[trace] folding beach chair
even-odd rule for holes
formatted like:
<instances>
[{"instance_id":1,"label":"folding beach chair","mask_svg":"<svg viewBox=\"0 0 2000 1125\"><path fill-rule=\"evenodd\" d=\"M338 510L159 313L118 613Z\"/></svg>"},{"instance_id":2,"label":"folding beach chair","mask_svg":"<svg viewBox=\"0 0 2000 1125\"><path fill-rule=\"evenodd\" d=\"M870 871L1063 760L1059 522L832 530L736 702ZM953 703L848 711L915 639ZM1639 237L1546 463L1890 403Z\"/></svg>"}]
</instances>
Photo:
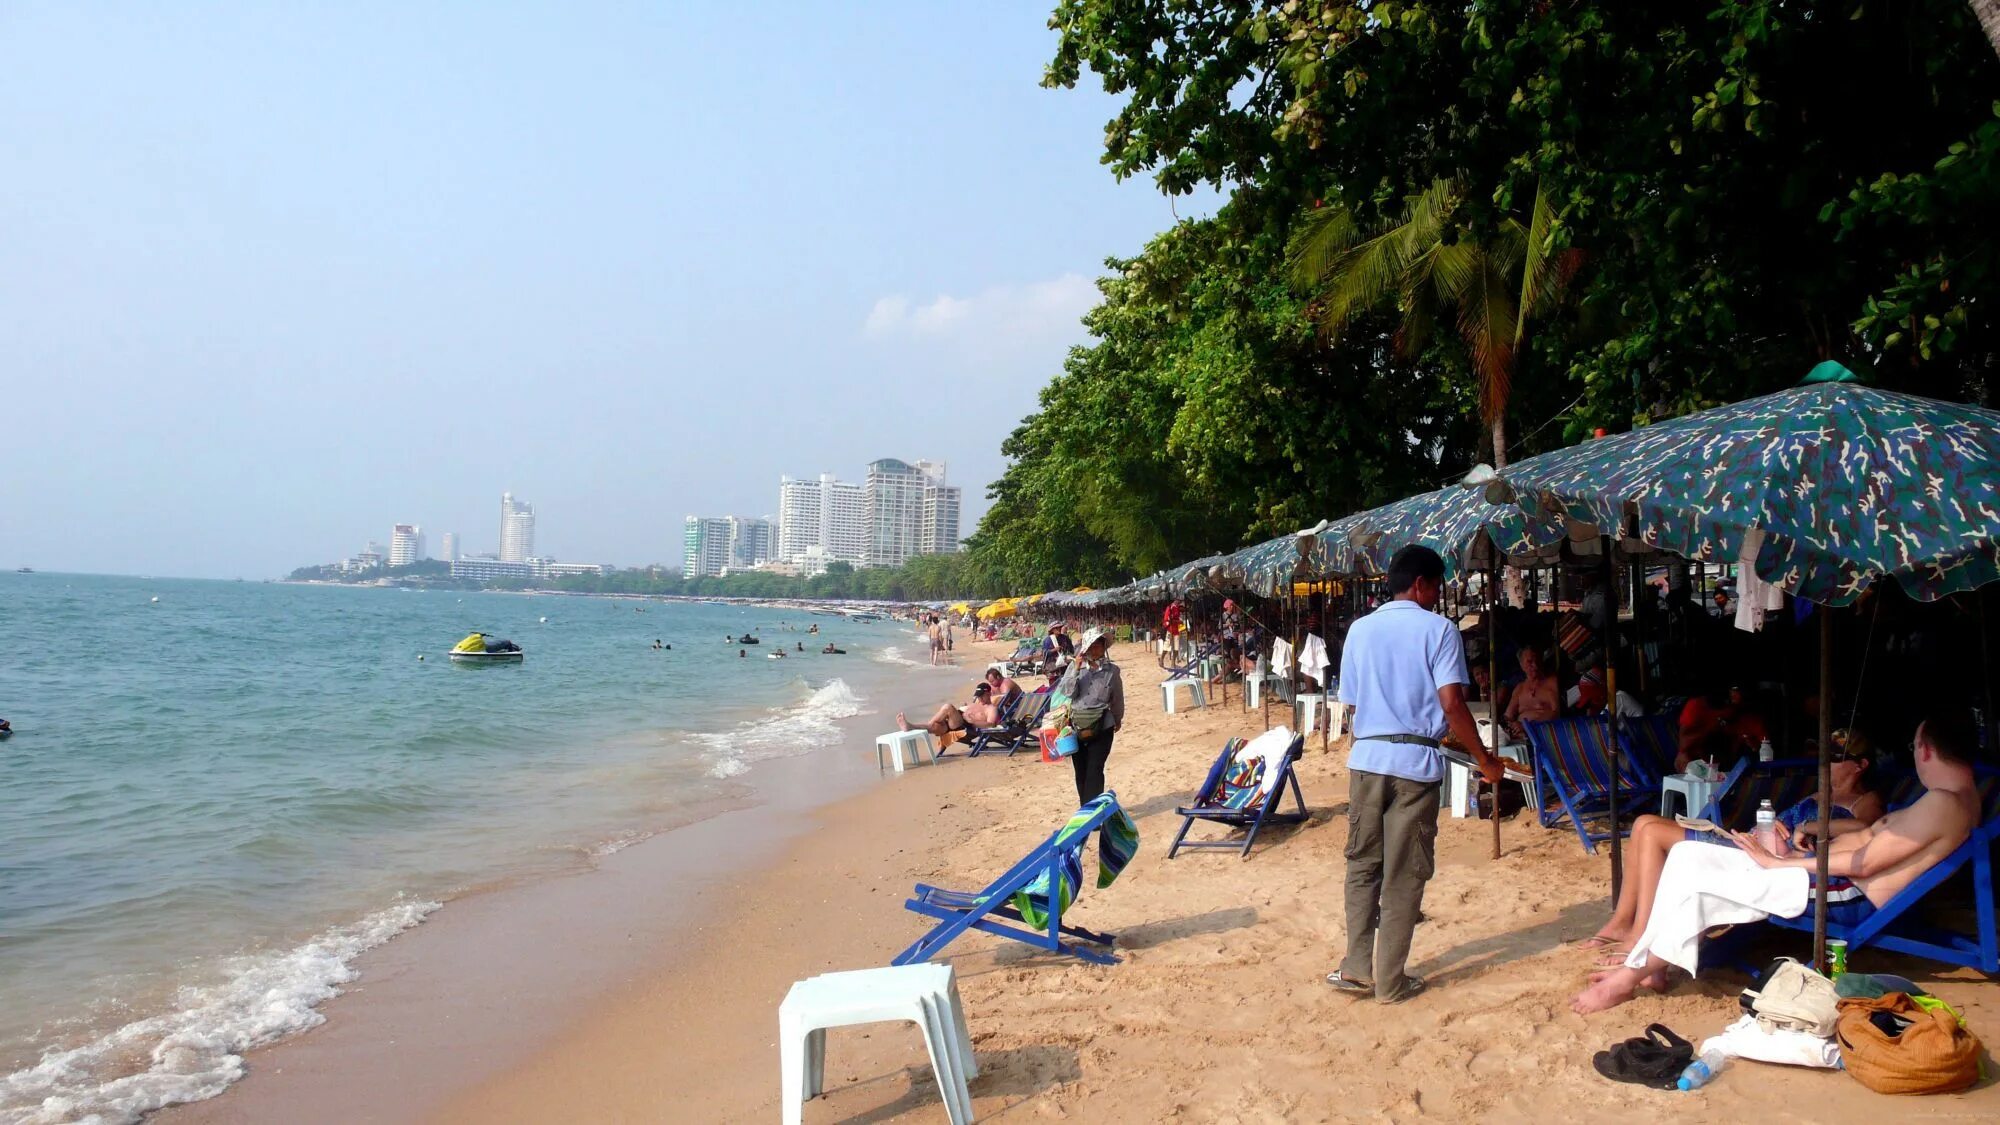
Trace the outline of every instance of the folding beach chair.
<instances>
[{"instance_id":1,"label":"folding beach chair","mask_svg":"<svg viewBox=\"0 0 2000 1125\"><path fill-rule=\"evenodd\" d=\"M1175 809L1184 821L1169 849L1168 858L1173 858L1180 849L1235 849L1246 859L1261 828L1267 823L1300 824L1310 817L1292 765L1302 753L1304 737L1286 732L1290 742L1274 764L1268 754L1246 762L1238 761L1238 753L1250 744L1241 739L1228 740L1191 804ZM1233 839L1186 841L1187 834L1197 819L1247 831L1240 845ZM1298 811L1294 812L1277 811L1288 785Z\"/></svg>"},{"instance_id":2,"label":"folding beach chair","mask_svg":"<svg viewBox=\"0 0 2000 1125\"><path fill-rule=\"evenodd\" d=\"M1062 940L1066 936L1108 949L1116 938L1062 923L1062 915L1082 888L1081 850L1093 830L1099 833L1099 888L1111 884L1139 847L1137 826L1119 805L1114 791L1108 791L1079 809L1061 828L983 890L975 893L955 892L919 883L904 908L939 920L939 924L891 960L894 966L928 960L967 930L974 929L1099 964L1116 964L1118 957ZM1024 923L1028 928L1005 925L998 918Z\"/></svg>"},{"instance_id":3,"label":"folding beach chair","mask_svg":"<svg viewBox=\"0 0 2000 1125\"><path fill-rule=\"evenodd\" d=\"M1766 763L1747 756L1740 760L1724 778L1722 785L1699 815L1723 829L1747 831L1754 826L1755 814L1762 800L1771 800L1774 810L1781 812L1817 792L1817 760L1808 758L1781 759Z\"/></svg>"},{"instance_id":4,"label":"folding beach chair","mask_svg":"<svg viewBox=\"0 0 2000 1125\"><path fill-rule=\"evenodd\" d=\"M1200 646L1192 658L1182 665L1166 667L1166 679L1200 679L1201 666L1203 662L1214 657L1220 650L1219 642L1212 641Z\"/></svg>"},{"instance_id":5,"label":"folding beach chair","mask_svg":"<svg viewBox=\"0 0 2000 1125\"><path fill-rule=\"evenodd\" d=\"M1607 715L1526 722L1524 726L1533 752L1535 773L1544 801L1552 794L1557 800L1537 811L1544 828L1558 828L1566 822L1573 827L1587 852L1595 854L1596 842L1627 833L1628 826L1623 823L1594 829L1592 823L1608 820L1611 791L1610 759L1611 725ZM1658 808L1660 778L1651 761L1620 752L1617 797L1621 821Z\"/></svg>"},{"instance_id":6,"label":"folding beach chair","mask_svg":"<svg viewBox=\"0 0 2000 1125\"><path fill-rule=\"evenodd\" d=\"M983 740L1011 730L1010 725L1024 697L1017 697L1002 706L996 723L989 726L967 726L964 730L964 737L954 744L967 747L967 756L978 754L978 748Z\"/></svg>"},{"instance_id":7,"label":"folding beach chair","mask_svg":"<svg viewBox=\"0 0 2000 1125\"><path fill-rule=\"evenodd\" d=\"M1847 941L1850 951L1873 946L1990 973L2000 973L2000 921L1996 920L1993 850L2000 837L2000 774L1983 767L1976 772L1981 800L1981 821L1966 841L1859 923L1851 926L1828 922L1827 937ZM1915 915L1913 908L1967 865L1971 865L1971 886L1974 915L1973 933L1964 933L1929 924ZM1770 918L1779 927L1809 932L1814 929L1814 914L1810 908L1798 918ZM1914 792L1905 791L1904 806L1922 793L1919 785Z\"/></svg>"},{"instance_id":8,"label":"folding beach chair","mask_svg":"<svg viewBox=\"0 0 2000 1125\"><path fill-rule=\"evenodd\" d=\"M1050 704L1054 691L1044 691L1025 694L1016 700L1011 714L998 725L979 729L968 743L968 756L996 753L1004 753L1009 756L1035 741L1036 732Z\"/></svg>"},{"instance_id":9,"label":"folding beach chair","mask_svg":"<svg viewBox=\"0 0 2000 1125\"><path fill-rule=\"evenodd\" d=\"M1648 762L1655 773L1662 776L1671 772L1678 754L1678 721L1677 712L1657 714L1624 719L1620 733L1620 747L1624 753Z\"/></svg>"}]
</instances>

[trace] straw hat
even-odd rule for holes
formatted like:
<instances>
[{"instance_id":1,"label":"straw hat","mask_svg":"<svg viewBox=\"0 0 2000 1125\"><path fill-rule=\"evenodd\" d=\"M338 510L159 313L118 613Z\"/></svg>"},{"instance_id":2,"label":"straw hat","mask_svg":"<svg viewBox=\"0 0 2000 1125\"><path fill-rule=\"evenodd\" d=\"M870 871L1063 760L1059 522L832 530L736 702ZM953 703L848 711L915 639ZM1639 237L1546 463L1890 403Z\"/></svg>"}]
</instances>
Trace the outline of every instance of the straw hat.
<instances>
[{"instance_id":1,"label":"straw hat","mask_svg":"<svg viewBox=\"0 0 2000 1125\"><path fill-rule=\"evenodd\" d=\"M1099 640L1105 640L1107 651L1112 637L1110 630L1102 627L1091 627L1085 634L1077 650L1079 654L1088 653Z\"/></svg>"}]
</instances>

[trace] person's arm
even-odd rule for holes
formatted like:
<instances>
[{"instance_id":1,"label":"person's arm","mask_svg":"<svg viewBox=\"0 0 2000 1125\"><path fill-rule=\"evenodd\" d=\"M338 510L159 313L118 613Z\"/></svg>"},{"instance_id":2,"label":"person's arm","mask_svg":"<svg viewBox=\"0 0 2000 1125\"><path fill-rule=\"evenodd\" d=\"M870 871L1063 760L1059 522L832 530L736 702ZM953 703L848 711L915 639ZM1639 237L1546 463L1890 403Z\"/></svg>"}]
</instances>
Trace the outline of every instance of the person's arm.
<instances>
[{"instance_id":1,"label":"person's arm","mask_svg":"<svg viewBox=\"0 0 2000 1125\"><path fill-rule=\"evenodd\" d=\"M1125 701L1122 680L1122 673L1114 664L1110 669L1110 687L1107 713L1111 719L1110 730L1122 729Z\"/></svg>"},{"instance_id":2,"label":"person's arm","mask_svg":"<svg viewBox=\"0 0 2000 1125\"><path fill-rule=\"evenodd\" d=\"M1930 817L1902 818L1910 823L1883 821L1870 828L1842 836L1832 842L1827 855L1828 875L1849 878L1867 878L1890 869L1916 855L1936 839L1937 829ZM1817 870L1818 856L1777 857L1763 848L1750 833L1736 832L1731 835L1748 855L1761 866L1771 869L1793 867Z\"/></svg>"},{"instance_id":3,"label":"person's arm","mask_svg":"<svg viewBox=\"0 0 2000 1125\"><path fill-rule=\"evenodd\" d=\"M1488 750L1479 734L1477 724L1465 703L1465 684L1442 685L1437 692L1438 700L1447 720L1451 737L1470 753L1478 764L1482 775L1489 783L1497 784L1504 779L1504 767L1499 757Z\"/></svg>"}]
</instances>

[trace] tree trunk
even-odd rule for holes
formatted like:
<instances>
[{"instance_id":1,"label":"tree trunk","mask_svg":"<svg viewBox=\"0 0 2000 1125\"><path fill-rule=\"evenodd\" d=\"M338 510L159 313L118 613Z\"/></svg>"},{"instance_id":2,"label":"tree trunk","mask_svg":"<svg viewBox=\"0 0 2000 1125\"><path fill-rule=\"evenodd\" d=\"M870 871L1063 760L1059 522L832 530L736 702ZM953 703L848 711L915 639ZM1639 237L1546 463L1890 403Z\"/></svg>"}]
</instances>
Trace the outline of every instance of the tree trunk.
<instances>
[{"instance_id":1,"label":"tree trunk","mask_svg":"<svg viewBox=\"0 0 2000 1125\"><path fill-rule=\"evenodd\" d=\"M1505 599L1510 606L1520 607L1526 604L1526 593L1523 573L1517 568L1508 565L1503 572L1503 584ZM1507 433L1504 413L1495 416L1490 423L1490 432L1493 445L1493 466L1496 472L1505 468L1506 464ZM1489 603L1494 599L1489 595Z\"/></svg>"},{"instance_id":2,"label":"tree trunk","mask_svg":"<svg viewBox=\"0 0 2000 1125\"><path fill-rule=\"evenodd\" d=\"M1971 8L1997 55L2000 55L2000 0L1969 0Z\"/></svg>"}]
</instances>

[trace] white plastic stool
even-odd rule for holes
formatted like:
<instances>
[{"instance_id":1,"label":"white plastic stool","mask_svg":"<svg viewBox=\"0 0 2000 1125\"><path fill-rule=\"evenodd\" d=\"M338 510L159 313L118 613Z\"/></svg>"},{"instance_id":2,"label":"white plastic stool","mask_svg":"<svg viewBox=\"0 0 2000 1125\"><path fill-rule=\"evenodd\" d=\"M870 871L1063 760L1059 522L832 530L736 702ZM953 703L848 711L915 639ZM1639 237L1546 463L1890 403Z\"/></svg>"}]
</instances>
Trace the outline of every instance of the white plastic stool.
<instances>
[{"instance_id":1,"label":"white plastic stool","mask_svg":"<svg viewBox=\"0 0 2000 1125\"><path fill-rule=\"evenodd\" d=\"M897 773L903 772L907 761L911 764L921 761L920 753L928 753L933 764L937 761L936 750L929 731L925 729L916 729L908 731L898 731L880 735L876 740L878 759L878 771L883 767L883 758L885 749L890 755Z\"/></svg>"},{"instance_id":2,"label":"white plastic stool","mask_svg":"<svg viewBox=\"0 0 2000 1125\"><path fill-rule=\"evenodd\" d=\"M1347 732L1348 723L1353 711L1353 706L1340 702L1329 694L1328 716L1329 738L1340 738Z\"/></svg>"},{"instance_id":3,"label":"white plastic stool","mask_svg":"<svg viewBox=\"0 0 2000 1125\"><path fill-rule=\"evenodd\" d=\"M1193 707L1206 707L1204 684L1200 680L1188 678L1177 678L1162 682L1161 686L1163 693L1163 706L1166 713L1171 714L1176 713L1176 689L1185 688L1190 691Z\"/></svg>"},{"instance_id":4,"label":"white plastic stool","mask_svg":"<svg viewBox=\"0 0 2000 1125\"><path fill-rule=\"evenodd\" d=\"M1319 713L1325 699L1324 694L1300 694L1294 699L1295 729L1301 734L1309 734L1315 729Z\"/></svg>"},{"instance_id":5,"label":"white plastic stool","mask_svg":"<svg viewBox=\"0 0 2000 1125\"><path fill-rule=\"evenodd\" d=\"M1678 795L1685 804L1685 815L1696 818L1707 808L1721 787L1720 780L1699 779L1683 774L1666 775L1662 780L1660 806L1662 818L1674 816L1671 798Z\"/></svg>"},{"instance_id":6,"label":"white plastic stool","mask_svg":"<svg viewBox=\"0 0 2000 1125\"><path fill-rule=\"evenodd\" d=\"M967 1125L974 1120L967 1082L977 1075L977 1066L950 964L927 963L821 975L793 984L779 1010L783 1113L785 1125L798 1125L802 1118L802 1103L824 1091L825 1029L901 1019L917 1023L923 1031L942 1098L952 1125Z\"/></svg>"}]
</instances>

